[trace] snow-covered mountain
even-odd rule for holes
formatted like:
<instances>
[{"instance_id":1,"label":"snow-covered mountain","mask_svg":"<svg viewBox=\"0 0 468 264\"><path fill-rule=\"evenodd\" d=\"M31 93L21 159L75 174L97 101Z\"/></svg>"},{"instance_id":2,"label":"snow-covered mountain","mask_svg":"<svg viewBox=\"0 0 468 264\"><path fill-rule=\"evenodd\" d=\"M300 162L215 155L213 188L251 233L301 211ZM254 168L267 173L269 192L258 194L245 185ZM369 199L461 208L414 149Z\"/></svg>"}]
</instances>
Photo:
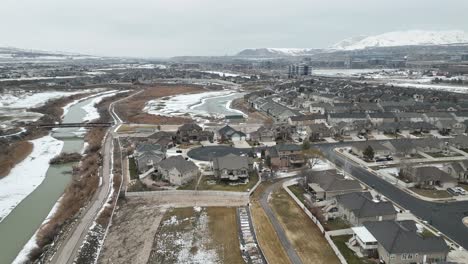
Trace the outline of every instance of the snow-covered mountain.
<instances>
[{"instance_id":1,"label":"snow-covered mountain","mask_svg":"<svg viewBox=\"0 0 468 264\"><path fill-rule=\"evenodd\" d=\"M247 49L243 50L237 54L237 56L256 57L274 57L295 56L300 56L316 54L316 53L321 50L316 49L304 48L255 48L251 49Z\"/></svg>"},{"instance_id":2,"label":"snow-covered mountain","mask_svg":"<svg viewBox=\"0 0 468 264\"><path fill-rule=\"evenodd\" d=\"M353 50L377 47L390 47L397 46L420 45L440 45L451 44L468 43L468 33L459 30L443 31L434 31L412 30L407 31L397 31L371 36L361 36L348 38L333 45L329 48L337 50Z\"/></svg>"}]
</instances>

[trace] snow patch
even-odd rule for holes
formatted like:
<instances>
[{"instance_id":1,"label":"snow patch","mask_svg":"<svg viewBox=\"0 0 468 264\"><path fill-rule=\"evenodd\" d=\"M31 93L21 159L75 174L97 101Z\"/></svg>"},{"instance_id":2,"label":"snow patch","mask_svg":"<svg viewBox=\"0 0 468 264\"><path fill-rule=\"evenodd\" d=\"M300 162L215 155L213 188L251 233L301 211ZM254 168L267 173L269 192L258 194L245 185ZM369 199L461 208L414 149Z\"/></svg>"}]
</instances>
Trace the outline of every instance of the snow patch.
<instances>
[{"instance_id":1,"label":"snow patch","mask_svg":"<svg viewBox=\"0 0 468 264\"><path fill-rule=\"evenodd\" d=\"M49 161L54 157L60 153L63 147L64 143L49 135L44 137L30 141L33 145L33 150L25 159L14 167L6 177L0 179L0 221L4 219L17 205L41 184L45 177L49 166Z\"/></svg>"}]
</instances>

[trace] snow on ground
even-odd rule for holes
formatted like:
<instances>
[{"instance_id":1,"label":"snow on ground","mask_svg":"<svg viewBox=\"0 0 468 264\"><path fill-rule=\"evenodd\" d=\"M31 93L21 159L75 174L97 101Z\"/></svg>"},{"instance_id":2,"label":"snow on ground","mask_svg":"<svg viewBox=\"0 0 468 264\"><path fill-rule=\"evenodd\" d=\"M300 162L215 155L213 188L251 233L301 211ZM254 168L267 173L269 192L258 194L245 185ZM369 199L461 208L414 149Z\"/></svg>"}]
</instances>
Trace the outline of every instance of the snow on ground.
<instances>
[{"instance_id":1,"label":"snow on ground","mask_svg":"<svg viewBox=\"0 0 468 264\"><path fill-rule=\"evenodd\" d=\"M99 88L95 89L86 91L89 92L94 92L98 94L92 94L88 96L75 100L72 102L71 102L63 107L63 111L62 118L67 114L70 108L74 105L78 103L96 96L106 94L115 91L105 91L105 88ZM105 92L102 92L103 91Z\"/></svg>"},{"instance_id":2,"label":"snow on ground","mask_svg":"<svg viewBox=\"0 0 468 264\"><path fill-rule=\"evenodd\" d=\"M317 171L329 170L334 168L333 164L332 164L327 160L317 159L315 162L315 163L316 164L312 163L313 165L312 170Z\"/></svg>"},{"instance_id":3,"label":"snow on ground","mask_svg":"<svg viewBox=\"0 0 468 264\"><path fill-rule=\"evenodd\" d=\"M6 78L0 79L0 82L11 81L22 81L39 80L43 80L62 79L71 79L76 78L81 76L55 76L49 77L39 76L37 77L29 77L11 78Z\"/></svg>"},{"instance_id":4,"label":"snow on ground","mask_svg":"<svg viewBox=\"0 0 468 264\"><path fill-rule=\"evenodd\" d=\"M60 153L64 143L49 135L47 136L30 141L33 145L32 153L24 160L15 166L6 177L0 179L0 218L2 219L10 213L15 207L17 205L41 184L45 177L49 166L49 160Z\"/></svg>"},{"instance_id":5,"label":"snow on ground","mask_svg":"<svg viewBox=\"0 0 468 264\"><path fill-rule=\"evenodd\" d=\"M198 110L194 108L204 103L206 99L209 99L226 96L233 94L233 91L212 91L208 92L193 94L185 94L167 97L159 98L154 100L148 101L144 109L144 111L150 114L156 115L169 116L179 116L188 114L192 116L198 115L202 116L213 117L217 117L216 115L205 110Z\"/></svg>"},{"instance_id":6,"label":"snow on ground","mask_svg":"<svg viewBox=\"0 0 468 264\"><path fill-rule=\"evenodd\" d=\"M393 168L387 168L378 170L378 172L383 172L389 174L393 176L398 176L400 169L396 167L391 167Z\"/></svg>"},{"instance_id":7,"label":"snow on ground","mask_svg":"<svg viewBox=\"0 0 468 264\"><path fill-rule=\"evenodd\" d=\"M79 91L69 92L57 91L53 91L33 93L25 93L20 95L6 94L0 94L0 108L23 108L25 109L30 108L39 107L45 104L49 100L56 99L67 96L89 92L89 90L83 90Z\"/></svg>"},{"instance_id":8,"label":"snow on ground","mask_svg":"<svg viewBox=\"0 0 468 264\"><path fill-rule=\"evenodd\" d=\"M166 232L159 235L159 239L154 243L157 243L155 254L163 255L170 254L173 256L167 256L171 259L173 258L177 260L176 263L192 263L203 264L220 263L220 259L216 250L208 248L207 246L213 243L210 235L209 222L209 218L205 208L194 207L195 214L193 217L182 219L177 219L177 216L173 216L169 219L161 223L162 227L162 230L169 227L173 230L182 229L179 227L189 222L192 228L178 231Z\"/></svg>"},{"instance_id":9,"label":"snow on ground","mask_svg":"<svg viewBox=\"0 0 468 264\"><path fill-rule=\"evenodd\" d=\"M231 73L226 72L214 71L203 71L201 72L207 73L219 75L221 77L240 77L250 79L250 76L243 75Z\"/></svg>"},{"instance_id":10,"label":"snow on ground","mask_svg":"<svg viewBox=\"0 0 468 264\"><path fill-rule=\"evenodd\" d=\"M313 75L325 76L348 77L358 77L362 74L377 73L382 71L384 69L314 69L312 72ZM392 70L388 69L386 69L390 71Z\"/></svg>"},{"instance_id":11,"label":"snow on ground","mask_svg":"<svg viewBox=\"0 0 468 264\"><path fill-rule=\"evenodd\" d=\"M407 83L391 82L386 84L400 87L413 88L422 89L435 90L439 90L457 93L468 93L468 86L455 86L451 85L431 84L425 84L411 83Z\"/></svg>"},{"instance_id":12,"label":"snow on ground","mask_svg":"<svg viewBox=\"0 0 468 264\"><path fill-rule=\"evenodd\" d=\"M100 116L98 111L96 107L95 106L101 102L104 98L111 97L119 93L126 92L128 91L118 91L112 90L114 91L110 91L106 92L94 97L90 102L82 107L83 110L85 110L86 114L82 121L85 122L91 121L99 118Z\"/></svg>"}]
</instances>

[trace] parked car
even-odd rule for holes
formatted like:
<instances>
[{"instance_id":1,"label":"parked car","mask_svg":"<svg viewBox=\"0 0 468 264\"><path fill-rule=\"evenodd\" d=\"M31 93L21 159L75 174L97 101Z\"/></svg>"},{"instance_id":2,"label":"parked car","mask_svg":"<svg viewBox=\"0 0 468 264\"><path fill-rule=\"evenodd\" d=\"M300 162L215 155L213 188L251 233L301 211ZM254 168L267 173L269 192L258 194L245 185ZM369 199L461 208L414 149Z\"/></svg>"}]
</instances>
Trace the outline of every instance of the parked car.
<instances>
[{"instance_id":1,"label":"parked car","mask_svg":"<svg viewBox=\"0 0 468 264\"><path fill-rule=\"evenodd\" d=\"M467 194L466 190L460 187L454 187L453 189L458 193L461 195L465 195Z\"/></svg>"},{"instance_id":2,"label":"parked car","mask_svg":"<svg viewBox=\"0 0 468 264\"><path fill-rule=\"evenodd\" d=\"M454 196L458 196L460 194L453 188L447 188L447 192L448 192Z\"/></svg>"}]
</instances>

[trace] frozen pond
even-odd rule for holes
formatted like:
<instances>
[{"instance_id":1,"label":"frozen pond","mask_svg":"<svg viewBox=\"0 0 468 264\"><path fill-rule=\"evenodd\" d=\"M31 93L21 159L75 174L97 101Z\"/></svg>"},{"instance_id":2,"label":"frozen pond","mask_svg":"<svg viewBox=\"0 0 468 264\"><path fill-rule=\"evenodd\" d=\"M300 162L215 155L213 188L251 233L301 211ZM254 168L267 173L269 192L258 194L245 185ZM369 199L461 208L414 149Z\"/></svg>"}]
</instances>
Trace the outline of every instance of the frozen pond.
<instances>
[{"instance_id":1,"label":"frozen pond","mask_svg":"<svg viewBox=\"0 0 468 264\"><path fill-rule=\"evenodd\" d=\"M230 108L231 101L241 97L245 94L237 92L223 90L225 91L213 91L195 94L186 94L167 97L149 101L144 110L150 114L168 116L179 116L188 115L192 117L208 117L221 118L227 115L241 115L243 112Z\"/></svg>"}]
</instances>

